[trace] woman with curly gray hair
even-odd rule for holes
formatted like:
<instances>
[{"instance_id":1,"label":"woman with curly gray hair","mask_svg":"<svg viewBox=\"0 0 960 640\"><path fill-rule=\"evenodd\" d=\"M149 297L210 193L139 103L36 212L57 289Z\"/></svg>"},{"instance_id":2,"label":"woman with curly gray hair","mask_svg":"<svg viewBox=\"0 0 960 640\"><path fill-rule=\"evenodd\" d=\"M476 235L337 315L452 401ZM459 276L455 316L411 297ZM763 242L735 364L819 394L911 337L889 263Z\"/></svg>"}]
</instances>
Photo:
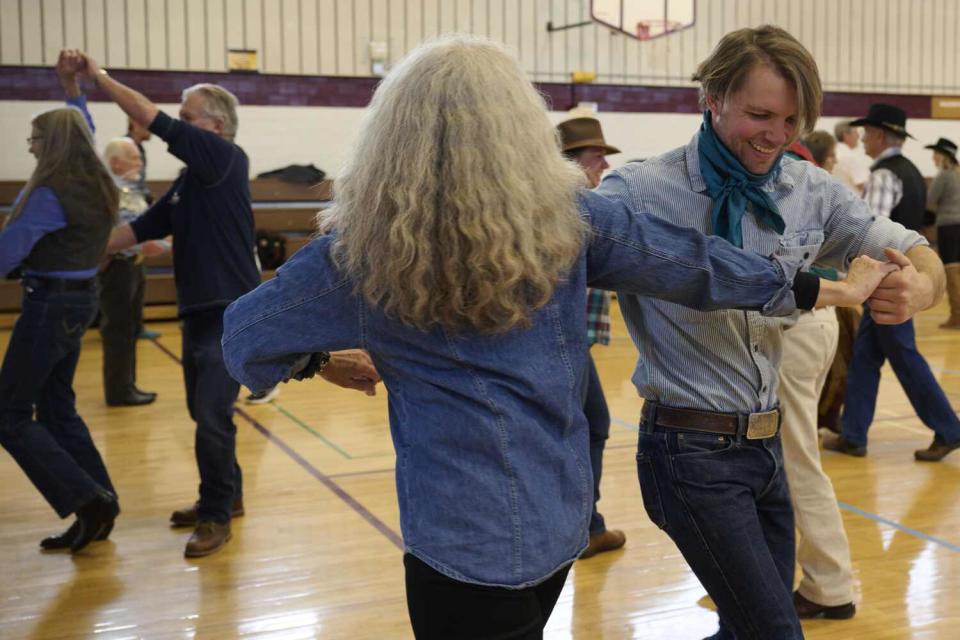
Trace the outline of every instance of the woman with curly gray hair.
<instances>
[{"instance_id":1,"label":"woman with curly gray hair","mask_svg":"<svg viewBox=\"0 0 960 640\"><path fill-rule=\"evenodd\" d=\"M543 102L515 61L499 44L455 36L423 46L398 65L376 90L353 155L336 182L336 204L320 225L326 231L279 269L276 278L236 301L226 312L223 348L229 371L251 389L266 388L284 379L308 377L326 362L325 352L352 347L368 349L388 389L410 617L417 638L540 638L571 564L586 547L592 497L587 426L579 393L588 356L585 333L586 285L658 296L702 309L729 307L762 309L771 314L791 313L797 299L816 299L816 278L792 275L796 267L737 250L725 242L645 216L581 189L583 174L563 156ZM865 295L866 289L841 284L849 299Z\"/></svg>"}]
</instances>

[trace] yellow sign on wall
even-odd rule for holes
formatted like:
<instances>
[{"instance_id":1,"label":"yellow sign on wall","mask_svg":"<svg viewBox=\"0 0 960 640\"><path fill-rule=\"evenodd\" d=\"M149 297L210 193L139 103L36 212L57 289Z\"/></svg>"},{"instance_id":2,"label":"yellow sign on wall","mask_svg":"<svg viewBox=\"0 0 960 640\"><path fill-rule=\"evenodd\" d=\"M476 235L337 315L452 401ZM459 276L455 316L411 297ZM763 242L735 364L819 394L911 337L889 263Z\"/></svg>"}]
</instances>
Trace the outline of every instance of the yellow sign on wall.
<instances>
[{"instance_id":1,"label":"yellow sign on wall","mask_svg":"<svg viewBox=\"0 0 960 640\"><path fill-rule=\"evenodd\" d=\"M245 49L230 49L228 52L228 70L233 71L242 71L255 72L258 70L257 65L257 51Z\"/></svg>"},{"instance_id":2,"label":"yellow sign on wall","mask_svg":"<svg viewBox=\"0 0 960 640\"><path fill-rule=\"evenodd\" d=\"M931 117L937 119L960 119L960 96L932 96Z\"/></svg>"}]
</instances>

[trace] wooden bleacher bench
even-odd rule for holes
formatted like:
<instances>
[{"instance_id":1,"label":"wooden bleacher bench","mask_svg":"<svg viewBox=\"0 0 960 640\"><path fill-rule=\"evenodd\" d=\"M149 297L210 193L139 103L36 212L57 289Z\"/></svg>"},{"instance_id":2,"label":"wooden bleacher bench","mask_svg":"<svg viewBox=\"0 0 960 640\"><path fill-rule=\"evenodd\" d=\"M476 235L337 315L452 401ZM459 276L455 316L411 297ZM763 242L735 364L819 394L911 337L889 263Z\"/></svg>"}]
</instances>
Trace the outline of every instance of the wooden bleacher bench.
<instances>
[{"instance_id":1,"label":"wooden bleacher bench","mask_svg":"<svg viewBox=\"0 0 960 640\"><path fill-rule=\"evenodd\" d=\"M260 179L250 181L255 227L257 231L267 231L280 234L285 240L285 252L287 259L308 242L315 231L316 214L332 196L332 181L326 180L315 186L289 184L276 179ZM147 267L147 280L144 304L169 307L169 313L175 313L175 290L172 269L172 256L170 252L144 260ZM18 281L0 280L0 311L19 311L22 293ZM0 225L1 227L17 195L24 185L24 181L0 181ZM147 181L154 198L166 192L173 181ZM264 271L262 278L266 280L273 276L274 271Z\"/></svg>"}]
</instances>

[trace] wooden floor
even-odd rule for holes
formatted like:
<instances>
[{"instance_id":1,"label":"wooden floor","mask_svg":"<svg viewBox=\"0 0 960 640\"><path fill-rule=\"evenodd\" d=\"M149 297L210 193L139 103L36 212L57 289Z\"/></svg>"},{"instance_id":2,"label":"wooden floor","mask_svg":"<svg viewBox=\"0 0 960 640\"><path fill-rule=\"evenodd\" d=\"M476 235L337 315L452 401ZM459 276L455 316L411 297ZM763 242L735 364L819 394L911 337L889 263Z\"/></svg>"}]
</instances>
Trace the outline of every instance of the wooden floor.
<instances>
[{"instance_id":1,"label":"wooden floor","mask_svg":"<svg viewBox=\"0 0 960 640\"><path fill-rule=\"evenodd\" d=\"M102 401L99 336L88 332L76 382L79 410L87 421L118 488L123 510L111 538L76 555L39 553L38 540L65 527L4 452L0 460L0 638L375 638L410 638L404 597L398 517L384 394L369 398L318 382L287 385L273 404L255 407L237 405L238 451L245 474L246 516L234 521L234 538L222 552L202 560L185 560L181 554L188 532L167 527L169 511L194 501L197 479L193 455L193 426L184 407L177 324L161 321L150 325L164 334L156 342L140 341L140 386L160 393L156 404L143 408L106 408ZM825 452L824 463L835 484L851 543L858 581L859 612L852 621L804 623L807 636L814 639L888 638L953 639L960 635L960 452L939 464L914 463L912 451L929 443L931 435L918 420L891 372L886 370L868 457L860 460ZM547 637L589 639L698 639L715 631L715 618L700 586L668 538L649 522L641 506L634 464L635 427L641 404L629 380L635 355L618 317L613 346L594 350L614 419L606 454L601 507L609 526L626 530L627 548L576 563L548 627ZM960 333L936 330L946 311L942 306L918 318L919 344L954 404L960 406ZM12 317L0 318L0 347L6 347Z\"/></svg>"}]
</instances>

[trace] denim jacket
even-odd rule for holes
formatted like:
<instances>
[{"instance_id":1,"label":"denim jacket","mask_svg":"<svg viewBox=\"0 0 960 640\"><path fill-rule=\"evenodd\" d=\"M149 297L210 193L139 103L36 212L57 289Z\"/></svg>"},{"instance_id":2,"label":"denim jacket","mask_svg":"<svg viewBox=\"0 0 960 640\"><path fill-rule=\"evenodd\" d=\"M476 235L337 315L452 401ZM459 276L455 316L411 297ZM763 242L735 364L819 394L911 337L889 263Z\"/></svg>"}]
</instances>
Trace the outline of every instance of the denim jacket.
<instances>
[{"instance_id":1,"label":"denim jacket","mask_svg":"<svg viewBox=\"0 0 960 640\"><path fill-rule=\"evenodd\" d=\"M396 452L396 481L405 550L455 580L517 589L539 583L576 558L586 545L593 492L588 450L588 433L577 384L585 369L587 353L585 306L587 286L655 296L703 309L730 307L758 309L773 315L791 314L796 308L791 286L796 265L738 250L726 242L644 215L634 215L625 205L582 191L579 204L593 231L584 251L558 287L549 303L531 314L531 326L497 335L456 333L440 328L422 332L387 316L354 293L354 282L334 265L330 255L332 236L317 237L279 269L275 278L235 301L225 312L223 346L225 362L232 376L252 389L264 389L290 376L304 354L353 348L368 350L387 387L391 433Z\"/></svg>"}]
</instances>

